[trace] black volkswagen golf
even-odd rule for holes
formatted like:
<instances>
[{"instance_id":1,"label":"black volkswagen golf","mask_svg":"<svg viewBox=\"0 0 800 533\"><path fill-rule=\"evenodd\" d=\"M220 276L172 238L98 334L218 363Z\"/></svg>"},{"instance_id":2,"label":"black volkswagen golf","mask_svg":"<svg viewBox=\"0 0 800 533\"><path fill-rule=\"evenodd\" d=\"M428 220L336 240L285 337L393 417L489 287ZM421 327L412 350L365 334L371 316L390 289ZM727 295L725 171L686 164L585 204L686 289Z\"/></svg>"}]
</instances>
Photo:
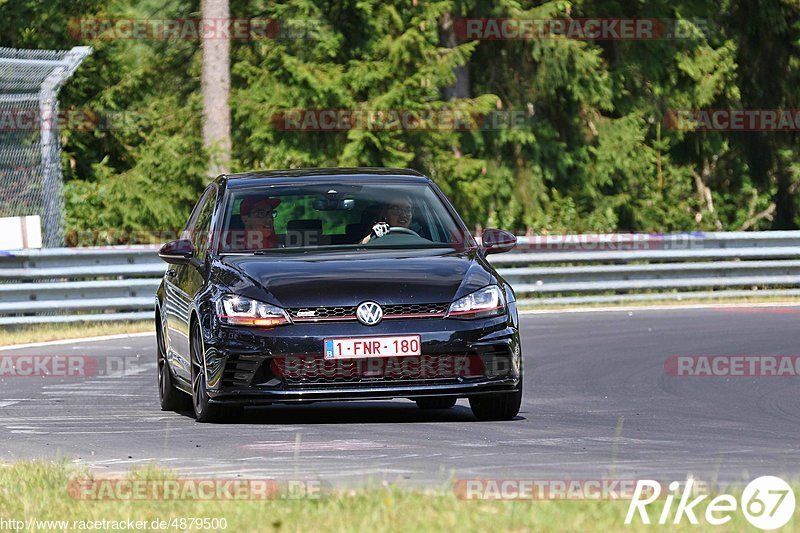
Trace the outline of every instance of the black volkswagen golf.
<instances>
[{"instance_id":1,"label":"black volkswagen golf","mask_svg":"<svg viewBox=\"0 0 800 533\"><path fill-rule=\"evenodd\" d=\"M424 409L445 409L454 406L458 398L466 398L478 420L508 420L518 415L522 393L522 359L514 292L485 259L486 254L508 251L517 243L513 234L499 230L485 229L480 246L442 192L430 179L411 170L367 169L310 169L222 175L209 185L193 209L181 239L163 245L158 255L169 264L156 296L155 316L160 400L163 410L193 409L198 422L233 420L245 406L323 401L408 398Z\"/></svg>"}]
</instances>

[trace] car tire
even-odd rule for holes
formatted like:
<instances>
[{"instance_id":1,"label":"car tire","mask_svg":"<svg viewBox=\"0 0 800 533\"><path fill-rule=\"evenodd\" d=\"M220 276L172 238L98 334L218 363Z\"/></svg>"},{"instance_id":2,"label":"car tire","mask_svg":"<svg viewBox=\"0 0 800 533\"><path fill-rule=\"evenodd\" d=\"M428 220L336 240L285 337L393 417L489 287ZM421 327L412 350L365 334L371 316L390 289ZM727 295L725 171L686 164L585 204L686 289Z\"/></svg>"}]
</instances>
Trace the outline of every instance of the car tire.
<instances>
[{"instance_id":1,"label":"car tire","mask_svg":"<svg viewBox=\"0 0 800 533\"><path fill-rule=\"evenodd\" d=\"M164 333L164 324L159 320L156 324L157 358L157 363L159 395L160 405L162 411L185 411L191 409L191 404L190 397L175 386L171 370L166 357L166 349Z\"/></svg>"},{"instance_id":2,"label":"car tire","mask_svg":"<svg viewBox=\"0 0 800 533\"><path fill-rule=\"evenodd\" d=\"M457 399L456 397L427 397L423 398L418 398L414 400L420 409L429 410L434 410L449 409L456 405Z\"/></svg>"},{"instance_id":3,"label":"car tire","mask_svg":"<svg viewBox=\"0 0 800 533\"><path fill-rule=\"evenodd\" d=\"M199 325L195 323L192 327L190 338L191 375L192 385L192 407L197 422L206 423L222 422L226 419L230 420L230 415L235 414L235 408L227 408L223 405L211 403L207 392L205 375L202 355L204 351L202 336Z\"/></svg>"},{"instance_id":4,"label":"car tire","mask_svg":"<svg viewBox=\"0 0 800 533\"><path fill-rule=\"evenodd\" d=\"M480 397L469 397L469 403L474 415L479 421L499 421L510 420L517 416L520 410L522 395L522 383L520 380L519 390L514 393L499 395Z\"/></svg>"}]
</instances>

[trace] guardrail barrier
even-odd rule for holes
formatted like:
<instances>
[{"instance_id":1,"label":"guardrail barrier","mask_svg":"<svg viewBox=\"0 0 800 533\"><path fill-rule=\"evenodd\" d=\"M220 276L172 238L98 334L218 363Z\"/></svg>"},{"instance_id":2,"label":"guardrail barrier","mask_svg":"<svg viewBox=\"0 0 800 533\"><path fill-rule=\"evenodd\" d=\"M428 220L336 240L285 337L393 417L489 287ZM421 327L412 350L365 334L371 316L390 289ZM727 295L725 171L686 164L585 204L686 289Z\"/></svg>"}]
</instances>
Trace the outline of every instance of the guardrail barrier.
<instances>
[{"instance_id":1,"label":"guardrail barrier","mask_svg":"<svg viewBox=\"0 0 800 533\"><path fill-rule=\"evenodd\" d=\"M800 295L800 231L665 234L573 234L519 237L517 248L513 252L489 256L491 262L514 288L522 305L529 306L657 300L712 299L758 295L787 297ZM0 252L0 325L115 320L144 320L152 318L155 291L166 269L153 246L122 246L118 247L45 249Z\"/></svg>"}]
</instances>

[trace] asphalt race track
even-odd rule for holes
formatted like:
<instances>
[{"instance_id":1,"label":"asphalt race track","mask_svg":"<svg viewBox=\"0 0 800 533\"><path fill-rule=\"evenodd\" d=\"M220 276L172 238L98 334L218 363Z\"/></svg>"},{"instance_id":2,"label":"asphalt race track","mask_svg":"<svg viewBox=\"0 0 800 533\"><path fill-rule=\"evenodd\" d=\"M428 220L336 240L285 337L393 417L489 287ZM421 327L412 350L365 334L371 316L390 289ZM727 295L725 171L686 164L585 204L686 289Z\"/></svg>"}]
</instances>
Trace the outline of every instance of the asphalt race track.
<instances>
[{"instance_id":1,"label":"asphalt race track","mask_svg":"<svg viewBox=\"0 0 800 533\"><path fill-rule=\"evenodd\" d=\"M767 474L800 479L800 379L796 377L683 377L668 375L664 365L670 355L799 355L800 307L694 309L524 315L522 329L526 375L521 415L511 422L476 422L464 399L451 411L421 411L409 400L266 407L248 410L241 424L199 425L187 414L160 411L157 399L154 335L1 351L0 359L23 354L89 356L100 368L90 377L3 377L0 401L0 452L2 459L61 458L88 465L100 473L111 474L156 461L185 476L319 478L338 486L381 480L398 481L414 485L438 485L452 478L594 479L606 476L624 479L684 480L689 473L708 481L743 482ZM125 371L110 372L104 360L125 361Z\"/></svg>"}]
</instances>

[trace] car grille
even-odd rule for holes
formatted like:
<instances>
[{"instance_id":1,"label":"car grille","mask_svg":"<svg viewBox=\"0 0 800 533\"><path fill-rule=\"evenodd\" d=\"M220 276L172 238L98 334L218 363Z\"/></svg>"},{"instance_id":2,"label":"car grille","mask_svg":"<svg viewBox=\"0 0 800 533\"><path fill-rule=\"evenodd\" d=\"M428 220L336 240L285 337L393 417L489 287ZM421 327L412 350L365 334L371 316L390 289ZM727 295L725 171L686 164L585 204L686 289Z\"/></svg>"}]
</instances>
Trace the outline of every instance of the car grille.
<instances>
[{"instance_id":1,"label":"car grille","mask_svg":"<svg viewBox=\"0 0 800 533\"><path fill-rule=\"evenodd\" d=\"M228 355L222 379L222 386L272 386L343 385L362 386L370 384L404 384L457 383L474 378L494 378L506 376L511 368L510 351L505 347L499 347L477 354L447 354L330 360L323 359L322 355L294 354L277 355L273 357L256 354L233 353Z\"/></svg>"},{"instance_id":2,"label":"car grille","mask_svg":"<svg viewBox=\"0 0 800 533\"><path fill-rule=\"evenodd\" d=\"M356 306L341 306L337 307L304 307L287 309L292 322L340 321L356 321ZM448 309L449 303L437 303L433 304L394 304L382 306L384 314L383 319L406 318L422 318L443 317Z\"/></svg>"},{"instance_id":3,"label":"car grille","mask_svg":"<svg viewBox=\"0 0 800 533\"><path fill-rule=\"evenodd\" d=\"M462 355L445 354L439 355L408 356L389 358L375 358L327 360L318 357L300 356L279 356L272 359L269 366L270 374L288 386L323 385L407 384L416 383L456 383L466 379L484 376L486 371L481 358L476 355Z\"/></svg>"},{"instance_id":4,"label":"car grille","mask_svg":"<svg viewBox=\"0 0 800 533\"><path fill-rule=\"evenodd\" d=\"M410 317L418 316L445 315L449 304L399 304L397 305L391 305L383 306L384 318L388 318L409 316Z\"/></svg>"}]
</instances>

